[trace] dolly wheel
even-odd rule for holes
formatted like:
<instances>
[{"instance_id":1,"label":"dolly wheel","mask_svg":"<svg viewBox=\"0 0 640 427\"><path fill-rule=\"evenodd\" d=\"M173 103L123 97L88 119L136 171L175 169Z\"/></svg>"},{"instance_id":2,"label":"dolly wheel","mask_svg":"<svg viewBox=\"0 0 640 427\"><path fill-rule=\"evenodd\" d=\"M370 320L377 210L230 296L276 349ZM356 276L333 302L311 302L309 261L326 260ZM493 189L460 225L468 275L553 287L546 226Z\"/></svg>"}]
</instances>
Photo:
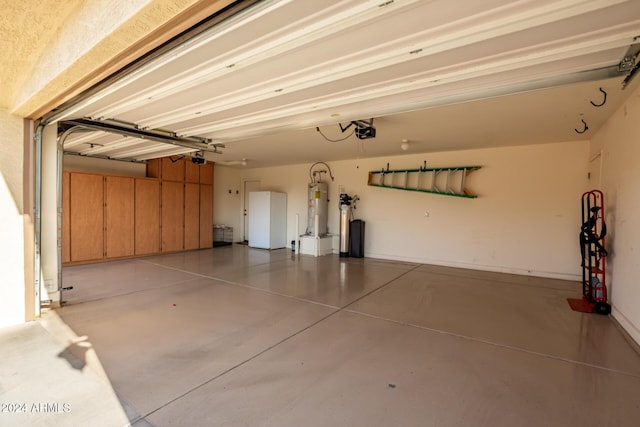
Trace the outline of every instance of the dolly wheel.
<instances>
[{"instance_id":1,"label":"dolly wheel","mask_svg":"<svg viewBox=\"0 0 640 427\"><path fill-rule=\"evenodd\" d=\"M599 313L597 314L607 315L611 313L611 307L608 303L604 302L596 302L594 308L594 312Z\"/></svg>"}]
</instances>

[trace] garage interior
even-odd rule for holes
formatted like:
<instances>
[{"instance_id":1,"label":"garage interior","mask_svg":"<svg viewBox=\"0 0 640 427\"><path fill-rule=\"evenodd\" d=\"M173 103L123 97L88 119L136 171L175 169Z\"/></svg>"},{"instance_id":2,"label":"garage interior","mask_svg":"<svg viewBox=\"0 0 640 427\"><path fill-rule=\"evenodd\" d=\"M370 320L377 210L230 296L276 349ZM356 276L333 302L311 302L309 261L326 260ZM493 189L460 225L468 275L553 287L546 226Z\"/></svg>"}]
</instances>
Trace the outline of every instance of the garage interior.
<instances>
[{"instance_id":1,"label":"garage interior","mask_svg":"<svg viewBox=\"0 0 640 427\"><path fill-rule=\"evenodd\" d=\"M63 410L4 415L10 424L173 425L636 425L640 410L635 397L640 389L640 319L635 248L640 232L635 216L640 204L636 191L640 102L636 58L640 48L640 9L635 1L465 2L388 1L233 1L135 4L122 11L124 24L104 31L121 42L93 68L87 61L99 46L67 65L75 75L58 94L16 95L11 114L31 119L34 173L36 321L6 328L0 334L8 374L2 375L1 401L58 403ZM582 193L602 189L608 228L606 274L611 316L572 311L566 299L582 297L580 241ZM258 215L248 204L251 191L286 193L285 244L265 250L252 246L248 223ZM340 198L344 193L358 199L352 217L364 221L364 257L340 256ZM310 215L310 185L319 181L327 186L327 218ZM64 14L70 24L98 13L86 5ZM304 241L320 246L324 237L329 254L306 254ZM153 37L125 36L143 25ZM318 220L326 221L327 236L313 234ZM224 245L215 245L214 231L226 231ZM61 30L50 36L64 42L74 35ZM37 64L53 65L44 53Z\"/></svg>"}]
</instances>

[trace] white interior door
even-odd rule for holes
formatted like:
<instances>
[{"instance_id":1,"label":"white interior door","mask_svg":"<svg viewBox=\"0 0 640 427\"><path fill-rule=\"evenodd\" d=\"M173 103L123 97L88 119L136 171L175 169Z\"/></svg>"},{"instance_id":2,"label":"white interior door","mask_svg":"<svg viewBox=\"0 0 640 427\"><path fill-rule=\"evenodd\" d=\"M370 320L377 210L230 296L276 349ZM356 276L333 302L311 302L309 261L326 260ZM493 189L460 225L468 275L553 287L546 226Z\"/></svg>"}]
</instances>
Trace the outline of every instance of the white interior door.
<instances>
[{"instance_id":1,"label":"white interior door","mask_svg":"<svg viewBox=\"0 0 640 427\"><path fill-rule=\"evenodd\" d=\"M247 242L249 241L249 193L255 191L260 191L261 189L260 180L245 180L243 188L244 193L243 200L243 214L244 218L243 223L243 231L244 241Z\"/></svg>"}]
</instances>

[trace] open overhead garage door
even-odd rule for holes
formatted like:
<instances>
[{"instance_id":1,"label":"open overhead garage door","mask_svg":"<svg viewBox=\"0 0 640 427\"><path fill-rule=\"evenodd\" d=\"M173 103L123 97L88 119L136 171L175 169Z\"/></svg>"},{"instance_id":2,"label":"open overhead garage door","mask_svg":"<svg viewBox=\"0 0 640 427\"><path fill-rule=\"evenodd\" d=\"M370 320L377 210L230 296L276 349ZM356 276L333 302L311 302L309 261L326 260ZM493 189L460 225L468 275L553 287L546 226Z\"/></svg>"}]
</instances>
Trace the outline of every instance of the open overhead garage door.
<instances>
[{"instance_id":1,"label":"open overhead garage door","mask_svg":"<svg viewBox=\"0 0 640 427\"><path fill-rule=\"evenodd\" d=\"M85 119L105 123L121 123L141 131L165 133L180 138L199 138L215 145L269 134L391 115L444 105L590 81L596 82L628 75L634 71L640 15L634 1L556 1L516 2L497 0L473 3L461 8L454 3L401 0L382 2L361 0L340 2L330 1L299 2L262 0L236 2L233 6L175 38L44 117L45 122ZM167 153L184 154L180 148L155 146L108 136L102 132L69 139L64 150L82 155L142 160Z\"/></svg>"}]
</instances>

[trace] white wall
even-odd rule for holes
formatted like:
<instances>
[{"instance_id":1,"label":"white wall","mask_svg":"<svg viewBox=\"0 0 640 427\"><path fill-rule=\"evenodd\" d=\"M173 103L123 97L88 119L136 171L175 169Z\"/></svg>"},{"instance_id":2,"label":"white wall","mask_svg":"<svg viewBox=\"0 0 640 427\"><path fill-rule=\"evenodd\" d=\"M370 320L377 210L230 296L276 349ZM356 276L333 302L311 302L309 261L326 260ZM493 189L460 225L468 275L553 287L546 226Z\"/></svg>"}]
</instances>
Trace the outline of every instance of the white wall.
<instances>
[{"instance_id":1,"label":"white wall","mask_svg":"<svg viewBox=\"0 0 640 427\"><path fill-rule=\"evenodd\" d=\"M605 243L609 253L607 259L607 283L610 301L613 309L612 314L634 339L640 344L640 285L640 267L638 252L640 248L640 186L640 89L636 89L621 108L612 116L593 138L591 151L594 156L602 150L602 189L605 201L605 218L608 230Z\"/></svg>"},{"instance_id":2,"label":"white wall","mask_svg":"<svg viewBox=\"0 0 640 427\"><path fill-rule=\"evenodd\" d=\"M23 122L22 118L9 114L6 110L0 110L0 170L0 271L2 275L0 282L0 327L25 322L25 277L23 203Z\"/></svg>"},{"instance_id":3,"label":"white wall","mask_svg":"<svg viewBox=\"0 0 640 427\"><path fill-rule=\"evenodd\" d=\"M351 160L329 163L336 180L329 183L329 232L337 234L339 230L339 214L338 201L339 187L343 186L346 193L360 196L354 216L366 222L365 239L365 256L372 257L577 280L580 276L580 257L577 237L580 224L580 197L587 185L588 142L567 142L554 144L423 154L411 154L389 158ZM305 230L307 209L307 187L310 165L238 170L220 167L216 168L215 218L232 218L239 210L239 203L227 203L218 185L219 180L241 181L250 177L260 179L264 190L284 191L288 196L287 241L294 240L295 214L300 214L300 232ZM467 188L480 197L471 199L367 186L368 171L383 169L389 161L391 169L419 168L425 159L430 167L479 165L483 168L469 175Z\"/></svg>"},{"instance_id":4,"label":"white wall","mask_svg":"<svg viewBox=\"0 0 640 427\"><path fill-rule=\"evenodd\" d=\"M576 238L580 220L579 202L586 175L585 169L588 147L585 143L557 144L454 152L411 156L389 159L391 169L417 168L425 158L430 166L479 165L483 168L469 175L467 189L479 196L476 200L366 186L368 170L386 167L384 160L360 162L360 169L353 169L353 165L339 165L333 173L342 177L344 168L351 169L351 179L344 183L348 193L357 192L361 198L358 206L361 218L366 221L365 242L365 254L374 257L561 278L575 278L579 270L579 248ZM361 187L350 190L352 184Z\"/></svg>"},{"instance_id":5,"label":"white wall","mask_svg":"<svg viewBox=\"0 0 640 427\"><path fill-rule=\"evenodd\" d=\"M214 167L214 199L213 220L215 225L224 225L229 227L233 227L234 241L242 241L242 180L240 170L215 164Z\"/></svg>"}]
</instances>

